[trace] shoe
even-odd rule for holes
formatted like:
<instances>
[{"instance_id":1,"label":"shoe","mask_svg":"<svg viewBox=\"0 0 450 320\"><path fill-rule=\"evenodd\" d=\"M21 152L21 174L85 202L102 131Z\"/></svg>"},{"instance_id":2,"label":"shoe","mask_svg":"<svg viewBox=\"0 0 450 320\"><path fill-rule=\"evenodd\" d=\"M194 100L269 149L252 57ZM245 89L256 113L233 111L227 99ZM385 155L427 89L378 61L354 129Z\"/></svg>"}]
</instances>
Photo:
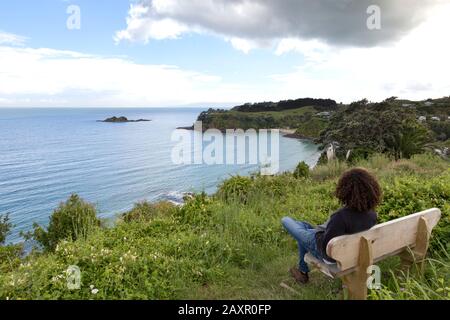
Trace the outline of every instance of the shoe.
<instances>
[{"instance_id":1,"label":"shoe","mask_svg":"<svg viewBox=\"0 0 450 320\"><path fill-rule=\"evenodd\" d=\"M298 269L294 267L290 269L290 272L293 277L296 281L297 282L301 284L305 284L308 283L309 279L309 277L308 273L304 273L298 270Z\"/></svg>"}]
</instances>

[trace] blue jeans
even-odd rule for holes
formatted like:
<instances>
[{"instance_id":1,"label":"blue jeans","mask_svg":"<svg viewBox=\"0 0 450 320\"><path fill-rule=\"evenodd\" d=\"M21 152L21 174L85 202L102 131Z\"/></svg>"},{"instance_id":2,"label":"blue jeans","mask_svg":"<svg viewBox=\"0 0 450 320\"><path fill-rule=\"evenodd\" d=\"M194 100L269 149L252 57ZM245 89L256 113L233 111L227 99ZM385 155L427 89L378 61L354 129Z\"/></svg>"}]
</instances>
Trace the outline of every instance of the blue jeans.
<instances>
[{"instance_id":1,"label":"blue jeans","mask_svg":"<svg viewBox=\"0 0 450 320\"><path fill-rule=\"evenodd\" d=\"M316 240L315 236L317 231L311 224L304 222L297 221L289 217L282 218L282 224L289 234L296 240L298 244L299 254L299 270L302 272L307 273L310 271L308 266L304 259L305 256L308 252L317 258L322 259L317 247Z\"/></svg>"}]
</instances>

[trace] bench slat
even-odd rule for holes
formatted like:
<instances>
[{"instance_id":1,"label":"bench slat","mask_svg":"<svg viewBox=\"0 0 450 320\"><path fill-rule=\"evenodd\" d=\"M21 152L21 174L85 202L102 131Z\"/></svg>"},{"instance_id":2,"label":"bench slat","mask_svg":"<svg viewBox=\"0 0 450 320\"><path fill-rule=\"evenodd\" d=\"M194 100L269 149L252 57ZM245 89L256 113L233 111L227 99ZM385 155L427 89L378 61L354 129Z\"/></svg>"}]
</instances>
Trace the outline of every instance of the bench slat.
<instances>
[{"instance_id":1,"label":"bench slat","mask_svg":"<svg viewBox=\"0 0 450 320\"><path fill-rule=\"evenodd\" d=\"M374 261L379 261L389 256L415 246L417 238L418 223L420 218L424 217L431 232L438 222L441 216L441 211L435 208L404 217L378 225L367 231L356 234L342 236L332 239L327 246L327 255L337 261L339 273L342 273L357 267L358 263L360 240L363 236L372 243Z\"/></svg>"}]
</instances>

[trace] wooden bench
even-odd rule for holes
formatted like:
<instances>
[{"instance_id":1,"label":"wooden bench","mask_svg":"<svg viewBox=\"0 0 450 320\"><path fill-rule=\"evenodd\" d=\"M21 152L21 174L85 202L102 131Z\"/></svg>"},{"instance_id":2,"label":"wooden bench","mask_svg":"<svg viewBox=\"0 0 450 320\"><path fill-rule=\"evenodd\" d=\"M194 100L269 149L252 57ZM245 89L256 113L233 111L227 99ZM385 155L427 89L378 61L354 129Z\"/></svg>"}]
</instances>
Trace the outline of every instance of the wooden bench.
<instances>
[{"instance_id":1,"label":"wooden bench","mask_svg":"<svg viewBox=\"0 0 450 320\"><path fill-rule=\"evenodd\" d=\"M318 268L327 275L333 278L341 278L347 290L349 299L356 300L365 300L367 296L368 267L390 256L401 255L402 265L409 267L414 263L418 263L422 267L428 249L431 232L440 220L441 214L440 209L430 209L425 211L380 224L367 231L351 235L347 235L334 238L327 244L327 255L337 261L337 264L330 265L308 254L304 257L306 262Z\"/></svg>"}]
</instances>

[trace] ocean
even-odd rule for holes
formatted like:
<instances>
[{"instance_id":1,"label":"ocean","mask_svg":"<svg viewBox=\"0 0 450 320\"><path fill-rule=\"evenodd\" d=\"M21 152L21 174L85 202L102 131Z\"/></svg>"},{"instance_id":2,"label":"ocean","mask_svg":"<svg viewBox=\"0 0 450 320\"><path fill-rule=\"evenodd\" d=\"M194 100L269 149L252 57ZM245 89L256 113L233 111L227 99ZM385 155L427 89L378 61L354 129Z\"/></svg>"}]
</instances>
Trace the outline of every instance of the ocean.
<instances>
[{"instance_id":1,"label":"ocean","mask_svg":"<svg viewBox=\"0 0 450 320\"><path fill-rule=\"evenodd\" d=\"M202 192L213 193L220 182L232 175L247 175L260 169L258 165L175 165L171 157L172 151L177 142L171 141L172 134L177 127L190 126L204 109L192 108L75 108L47 108L13 109L0 109L0 214L9 213L14 227L8 241L16 242L21 240L19 232L30 230L34 222L46 226L49 217L60 202L64 201L73 193L77 193L84 199L96 205L101 218L113 218L132 207L135 202L146 200L152 201L165 200L181 203L184 192ZM319 155L317 146L307 141L280 137L280 171L292 171L301 160L312 166L317 162ZM125 116L131 119L151 119L151 122L122 123L108 123L96 122L112 116Z\"/></svg>"}]
</instances>

